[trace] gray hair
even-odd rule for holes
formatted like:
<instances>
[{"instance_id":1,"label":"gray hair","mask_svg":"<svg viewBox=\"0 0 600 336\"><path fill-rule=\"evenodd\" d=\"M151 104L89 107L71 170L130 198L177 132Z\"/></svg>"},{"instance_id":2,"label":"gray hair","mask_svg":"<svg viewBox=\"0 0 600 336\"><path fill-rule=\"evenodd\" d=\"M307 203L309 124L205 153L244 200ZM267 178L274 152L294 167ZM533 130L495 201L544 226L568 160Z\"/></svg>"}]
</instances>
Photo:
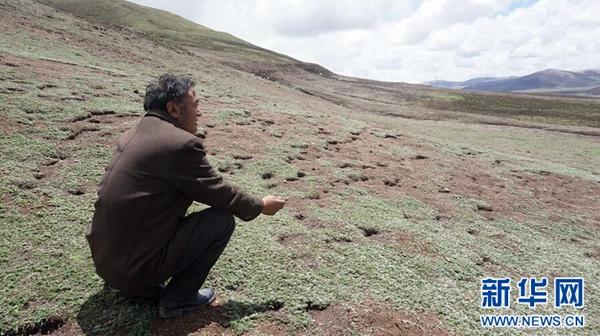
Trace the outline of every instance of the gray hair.
<instances>
[{"instance_id":1,"label":"gray hair","mask_svg":"<svg viewBox=\"0 0 600 336\"><path fill-rule=\"evenodd\" d=\"M156 80L154 80L147 85L145 95L143 106L145 111L156 110L166 110L167 103L171 101L179 101L186 96L188 92L196 83L189 75L178 75L167 73L162 75Z\"/></svg>"}]
</instances>

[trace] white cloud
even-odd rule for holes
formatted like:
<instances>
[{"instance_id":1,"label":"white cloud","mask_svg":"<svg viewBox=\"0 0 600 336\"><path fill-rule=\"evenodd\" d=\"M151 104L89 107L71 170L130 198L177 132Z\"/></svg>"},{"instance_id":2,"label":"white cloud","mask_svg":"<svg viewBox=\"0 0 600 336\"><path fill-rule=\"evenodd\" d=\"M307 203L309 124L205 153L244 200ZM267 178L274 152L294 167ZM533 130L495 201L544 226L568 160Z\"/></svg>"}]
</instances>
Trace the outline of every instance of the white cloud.
<instances>
[{"instance_id":1,"label":"white cloud","mask_svg":"<svg viewBox=\"0 0 600 336\"><path fill-rule=\"evenodd\" d=\"M437 79L461 80L483 76L521 75L547 68L558 68L575 70L600 67L597 59L600 52L600 2L592 0L541 0L531 4L532 0L444 0L404 1L384 0L362 1L358 0L336 1L304 0L275 1L263 0L205 0L194 2L179 0L135 0L135 2L172 11L211 28L228 32L257 45L283 53L304 61L318 63L338 73L382 80L416 82Z\"/></svg>"},{"instance_id":2,"label":"white cloud","mask_svg":"<svg viewBox=\"0 0 600 336\"><path fill-rule=\"evenodd\" d=\"M333 31L372 28L381 22L398 19L409 12L410 8L407 2L388 1L384 0L368 1L355 0L347 1L311 1L301 0L287 2L275 1L269 2L267 13L270 22L276 33L286 36L312 36Z\"/></svg>"},{"instance_id":3,"label":"white cloud","mask_svg":"<svg viewBox=\"0 0 600 336\"><path fill-rule=\"evenodd\" d=\"M393 45L398 44L417 44L423 41L433 32L439 31L458 23L468 23L482 16L493 14L494 12L503 7L498 4L505 1L480 0L432 0L428 1L424 1L408 19L400 21L391 27L393 34L389 42Z\"/></svg>"}]
</instances>

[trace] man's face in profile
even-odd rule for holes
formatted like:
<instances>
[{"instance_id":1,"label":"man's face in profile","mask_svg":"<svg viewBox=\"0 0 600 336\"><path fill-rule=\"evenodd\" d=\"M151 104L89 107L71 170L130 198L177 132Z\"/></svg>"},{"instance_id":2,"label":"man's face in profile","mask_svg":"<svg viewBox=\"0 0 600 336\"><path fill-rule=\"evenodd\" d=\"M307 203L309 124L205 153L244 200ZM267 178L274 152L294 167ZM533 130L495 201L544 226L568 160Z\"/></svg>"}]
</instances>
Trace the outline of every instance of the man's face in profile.
<instances>
[{"instance_id":1,"label":"man's face in profile","mask_svg":"<svg viewBox=\"0 0 600 336\"><path fill-rule=\"evenodd\" d=\"M188 132L195 134L198 128L197 121L198 117L201 113L199 107L200 100L197 96L194 88L191 88L188 92L186 96L182 100L180 106L180 114L178 120L182 128Z\"/></svg>"}]
</instances>

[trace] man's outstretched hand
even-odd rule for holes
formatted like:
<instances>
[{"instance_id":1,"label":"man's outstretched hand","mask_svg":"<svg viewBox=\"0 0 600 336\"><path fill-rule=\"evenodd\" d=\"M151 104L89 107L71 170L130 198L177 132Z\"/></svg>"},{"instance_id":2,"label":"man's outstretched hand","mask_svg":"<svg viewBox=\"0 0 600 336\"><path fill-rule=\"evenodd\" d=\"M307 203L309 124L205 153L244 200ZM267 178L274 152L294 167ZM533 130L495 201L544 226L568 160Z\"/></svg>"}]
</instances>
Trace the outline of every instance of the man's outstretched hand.
<instances>
[{"instance_id":1,"label":"man's outstretched hand","mask_svg":"<svg viewBox=\"0 0 600 336\"><path fill-rule=\"evenodd\" d=\"M263 197L263 201L264 205L263 207L262 214L267 215L272 215L276 214L279 210L283 208L286 202L285 200L272 195L268 195L268 196Z\"/></svg>"}]
</instances>

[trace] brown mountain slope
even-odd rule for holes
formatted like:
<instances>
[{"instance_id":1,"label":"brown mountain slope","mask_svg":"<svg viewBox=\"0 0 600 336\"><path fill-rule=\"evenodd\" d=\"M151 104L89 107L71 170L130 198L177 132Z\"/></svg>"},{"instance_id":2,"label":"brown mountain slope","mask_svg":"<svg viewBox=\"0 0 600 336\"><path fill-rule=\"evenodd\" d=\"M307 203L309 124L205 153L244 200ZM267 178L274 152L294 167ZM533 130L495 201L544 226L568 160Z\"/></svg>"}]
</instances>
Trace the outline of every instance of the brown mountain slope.
<instances>
[{"instance_id":1,"label":"brown mountain slope","mask_svg":"<svg viewBox=\"0 0 600 336\"><path fill-rule=\"evenodd\" d=\"M159 43L168 43L188 51L193 48L208 49L214 53L221 50L221 63L285 85L310 95L356 110L363 110L380 114L422 119L456 119L464 121L516 125L590 134L600 134L595 130L582 130L543 126L547 124L567 126L600 127L600 102L596 100L577 100L553 97L498 94L470 93L429 88L425 86L373 81L338 76L318 65L299 62L287 56L257 47L226 33L217 32L169 13L120 0L101 1L89 0L38 0L44 3L96 22L128 27L144 33Z\"/></svg>"},{"instance_id":2,"label":"brown mountain slope","mask_svg":"<svg viewBox=\"0 0 600 336\"><path fill-rule=\"evenodd\" d=\"M481 335L480 281L482 277L583 276L589 284L597 283L599 250L600 138L529 128L469 122L518 122L527 127L543 122L580 125L595 113L593 101L506 95L468 95L398 83L385 83L338 76L314 65L268 62L265 57L198 46L175 46L128 27L92 22L29 0L0 1L0 229L0 334L109 335L113 334L282 335L394 334L411 335ZM275 217L261 217L250 223L239 223L232 240L207 281L220 292L216 305L177 320L157 320L155 305L125 299L104 288L93 267L84 234L92 216L97 187L117 136L140 121L144 88L149 79L167 71L186 72L197 78L209 161L230 181L257 195L275 194L288 198L287 208ZM600 306L589 304L580 313L586 315L586 333L599 333ZM599 296L596 286L585 287L587 299ZM591 128L560 126L568 130L595 131ZM505 313L522 313L524 307L514 306ZM554 115L527 114L549 109Z\"/></svg>"}]
</instances>

